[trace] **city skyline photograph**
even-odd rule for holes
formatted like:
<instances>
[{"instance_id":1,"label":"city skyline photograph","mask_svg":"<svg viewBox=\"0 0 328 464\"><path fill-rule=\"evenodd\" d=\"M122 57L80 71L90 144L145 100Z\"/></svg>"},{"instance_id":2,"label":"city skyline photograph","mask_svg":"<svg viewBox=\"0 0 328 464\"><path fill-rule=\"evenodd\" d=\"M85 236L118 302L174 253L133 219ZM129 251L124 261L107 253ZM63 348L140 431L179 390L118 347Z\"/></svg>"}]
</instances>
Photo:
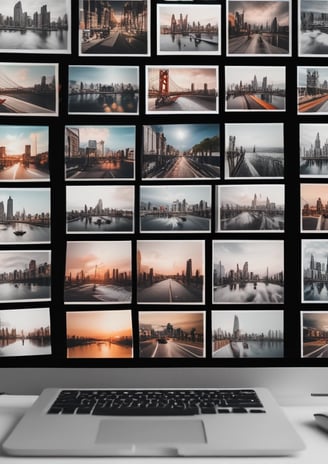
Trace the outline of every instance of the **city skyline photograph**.
<instances>
[{"instance_id":1,"label":"city skyline photograph","mask_svg":"<svg viewBox=\"0 0 328 464\"><path fill-rule=\"evenodd\" d=\"M301 232L308 232L323 233L328 230L328 184L300 184L300 192Z\"/></svg>"},{"instance_id":2,"label":"city skyline photograph","mask_svg":"<svg viewBox=\"0 0 328 464\"><path fill-rule=\"evenodd\" d=\"M301 356L305 358L327 358L328 354L327 346L328 347L328 311L310 311L312 312L301 311Z\"/></svg>"},{"instance_id":3,"label":"city skyline photograph","mask_svg":"<svg viewBox=\"0 0 328 464\"><path fill-rule=\"evenodd\" d=\"M321 123L313 124L306 123L308 124L299 124L299 135L300 157L300 177L303 178L311 177L316 178L324 178L328 177L328 124Z\"/></svg>"},{"instance_id":4,"label":"city skyline photograph","mask_svg":"<svg viewBox=\"0 0 328 464\"><path fill-rule=\"evenodd\" d=\"M328 303L328 240L322 239L318 240L314 239L302 239L301 242L302 279L302 303Z\"/></svg>"},{"instance_id":5,"label":"city skyline photograph","mask_svg":"<svg viewBox=\"0 0 328 464\"><path fill-rule=\"evenodd\" d=\"M328 57L328 34L327 30L328 22L328 6L326 0L298 0L298 10L299 14L298 19L298 33L299 37L298 42L298 54L302 57Z\"/></svg>"},{"instance_id":6,"label":"city skyline photograph","mask_svg":"<svg viewBox=\"0 0 328 464\"><path fill-rule=\"evenodd\" d=\"M328 67L320 66L309 67L297 66L297 111L299 115L306 114L306 115L317 114L328 114L328 96L327 91L328 71Z\"/></svg>"}]
</instances>

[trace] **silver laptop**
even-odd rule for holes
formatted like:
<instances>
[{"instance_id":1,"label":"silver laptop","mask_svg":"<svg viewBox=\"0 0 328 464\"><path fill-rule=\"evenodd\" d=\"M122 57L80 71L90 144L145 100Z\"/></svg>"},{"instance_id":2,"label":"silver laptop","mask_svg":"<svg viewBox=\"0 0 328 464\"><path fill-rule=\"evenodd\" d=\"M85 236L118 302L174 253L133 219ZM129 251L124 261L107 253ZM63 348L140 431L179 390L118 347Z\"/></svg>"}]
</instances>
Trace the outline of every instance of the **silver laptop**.
<instances>
[{"instance_id":1,"label":"silver laptop","mask_svg":"<svg viewBox=\"0 0 328 464\"><path fill-rule=\"evenodd\" d=\"M192 389L93 389L45 389L19 422L3 444L3 452L10 455L25 456L254 456L287 455L302 451L304 444L288 420L280 406L268 390L261 388L222 389L213 387Z\"/></svg>"}]
</instances>

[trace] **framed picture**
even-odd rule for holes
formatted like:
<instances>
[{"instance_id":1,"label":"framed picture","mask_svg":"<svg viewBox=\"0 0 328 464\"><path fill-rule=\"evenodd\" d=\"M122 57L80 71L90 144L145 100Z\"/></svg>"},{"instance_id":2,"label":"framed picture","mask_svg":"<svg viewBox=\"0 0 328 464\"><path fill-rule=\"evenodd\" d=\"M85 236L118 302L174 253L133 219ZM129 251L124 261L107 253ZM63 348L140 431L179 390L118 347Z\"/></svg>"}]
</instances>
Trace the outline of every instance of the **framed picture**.
<instances>
[{"instance_id":1,"label":"framed picture","mask_svg":"<svg viewBox=\"0 0 328 464\"><path fill-rule=\"evenodd\" d=\"M328 178L328 145L327 141L328 135L328 124L322 123L314 124L310 124L299 124L299 130L300 162L300 168L299 170L301 178Z\"/></svg>"},{"instance_id":2,"label":"framed picture","mask_svg":"<svg viewBox=\"0 0 328 464\"><path fill-rule=\"evenodd\" d=\"M323 115L328 113L328 98L326 89L328 76L328 67L321 66L317 67L311 67L297 66L297 110L299 115L319 115Z\"/></svg>"},{"instance_id":3,"label":"framed picture","mask_svg":"<svg viewBox=\"0 0 328 464\"><path fill-rule=\"evenodd\" d=\"M327 303L328 299L327 284L327 267L328 241L325 239L303 239L301 242L302 252L301 256L302 260L302 303Z\"/></svg>"},{"instance_id":4,"label":"framed picture","mask_svg":"<svg viewBox=\"0 0 328 464\"><path fill-rule=\"evenodd\" d=\"M328 229L328 205L327 201L328 197L328 185L320 183L304 183L300 185L300 195L301 223L300 232L325 233Z\"/></svg>"},{"instance_id":5,"label":"framed picture","mask_svg":"<svg viewBox=\"0 0 328 464\"><path fill-rule=\"evenodd\" d=\"M328 39L327 22L328 6L326 0L298 0L298 55L301 57L328 57Z\"/></svg>"},{"instance_id":6,"label":"framed picture","mask_svg":"<svg viewBox=\"0 0 328 464\"><path fill-rule=\"evenodd\" d=\"M301 356L304 358L326 358L327 342L326 344L327 336L327 330L326 330L328 319L328 311L301 311Z\"/></svg>"}]
</instances>

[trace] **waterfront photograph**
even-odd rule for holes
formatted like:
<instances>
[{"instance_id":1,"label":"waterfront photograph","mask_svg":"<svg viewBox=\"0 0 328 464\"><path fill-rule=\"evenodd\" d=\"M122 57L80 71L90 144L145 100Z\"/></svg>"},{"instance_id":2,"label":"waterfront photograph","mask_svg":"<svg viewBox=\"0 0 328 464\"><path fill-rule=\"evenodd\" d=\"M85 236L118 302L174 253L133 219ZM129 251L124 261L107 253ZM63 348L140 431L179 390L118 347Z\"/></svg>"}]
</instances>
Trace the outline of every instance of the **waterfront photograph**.
<instances>
[{"instance_id":1,"label":"waterfront photograph","mask_svg":"<svg viewBox=\"0 0 328 464\"><path fill-rule=\"evenodd\" d=\"M171 232L178 233L183 232L187 233L192 232L211 232L211 186L207 185L202 185L192 186L188 185L172 186L146 186L142 185L140 188L140 206L139 210L140 218L140 232Z\"/></svg>"},{"instance_id":2,"label":"waterfront photograph","mask_svg":"<svg viewBox=\"0 0 328 464\"><path fill-rule=\"evenodd\" d=\"M321 115L328 114L328 89L327 85L328 75L328 67L307 67L297 66L297 108L298 114L315 115L319 114Z\"/></svg>"},{"instance_id":3,"label":"waterfront photograph","mask_svg":"<svg viewBox=\"0 0 328 464\"><path fill-rule=\"evenodd\" d=\"M21 302L44 301L50 300L51 294L51 250L0 250L0 303L6 303Z\"/></svg>"},{"instance_id":4,"label":"waterfront photograph","mask_svg":"<svg viewBox=\"0 0 328 464\"><path fill-rule=\"evenodd\" d=\"M280 0L276 1L266 0L228 0L227 17L227 55L236 56L291 56L291 4L290 0Z\"/></svg>"},{"instance_id":5,"label":"waterfront photograph","mask_svg":"<svg viewBox=\"0 0 328 464\"><path fill-rule=\"evenodd\" d=\"M79 0L79 52L80 56L148 56L150 52L150 0L121 1L115 0L108 1L100 0Z\"/></svg>"},{"instance_id":6,"label":"waterfront photograph","mask_svg":"<svg viewBox=\"0 0 328 464\"><path fill-rule=\"evenodd\" d=\"M205 311L153 311L147 312L139 311L139 357L144 358L205 358Z\"/></svg>"},{"instance_id":7,"label":"waterfront photograph","mask_svg":"<svg viewBox=\"0 0 328 464\"><path fill-rule=\"evenodd\" d=\"M70 0L59 0L46 2L42 0L8 0L2 3L0 10L0 51L11 53L24 53L51 54L58 53L63 54L71 52L71 4Z\"/></svg>"},{"instance_id":8,"label":"waterfront photograph","mask_svg":"<svg viewBox=\"0 0 328 464\"><path fill-rule=\"evenodd\" d=\"M50 314L49 308L30 308L28 309L0 309L0 357L14 357L29 356L52 355L51 344L51 337Z\"/></svg>"},{"instance_id":9,"label":"waterfront photograph","mask_svg":"<svg viewBox=\"0 0 328 464\"><path fill-rule=\"evenodd\" d=\"M300 185L300 195L301 225L301 232L306 232L327 233L328 229L328 185L315 183L308 184L308 183Z\"/></svg>"},{"instance_id":10,"label":"waterfront photograph","mask_svg":"<svg viewBox=\"0 0 328 464\"><path fill-rule=\"evenodd\" d=\"M299 27L298 34L298 54L302 57L328 57L328 6L326 0L298 0L298 10L299 14L298 23Z\"/></svg>"},{"instance_id":11,"label":"waterfront photograph","mask_svg":"<svg viewBox=\"0 0 328 464\"><path fill-rule=\"evenodd\" d=\"M302 256L301 254L302 264L302 303L328 303L328 240L324 239L317 240L313 239L303 239L301 242L302 250L301 248Z\"/></svg>"},{"instance_id":12,"label":"waterfront photograph","mask_svg":"<svg viewBox=\"0 0 328 464\"><path fill-rule=\"evenodd\" d=\"M217 200L216 217L216 232L284 232L285 226L285 184L239 185L226 185L216 186L216 196Z\"/></svg>"},{"instance_id":13,"label":"waterfront photograph","mask_svg":"<svg viewBox=\"0 0 328 464\"><path fill-rule=\"evenodd\" d=\"M11 244L15 245L26 244L35 244L50 243L51 215L50 210L51 206L50 197L50 188L0 188L0 244Z\"/></svg>"},{"instance_id":14,"label":"waterfront photograph","mask_svg":"<svg viewBox=\"0 0 328 464\"><path fill-rule=\"evenodd\" d=\"M283 179L285 170L284 157L284 128L282 123L255 123L257 124L249 123L234 124L226 123L225 128L224 179Z\"/></svg>"},{"instance_id":15,"label":"waterfront photograph","mask_svg":"<svg viewBox=\"0 0 328 464\"><path fill-rule=\"evenodd\" d=\"M157 4L157 55L221 55L221 5L204 4L200 5L184 4Z\"/></svg>"},{"instance_id":16,"label":"waterfront photograph","mask_svg":"<svg viewBox=\"0 0 328 464\"><path fill-rule=\"evenodd\" d=\"M70 304L74 303L83 304L105 304L130 303L132 295L132 253L130 241L108 241L67 241L66 248L65 279L64 288L64 302Z\"/></svg>"},{"instance_id":17,"label":"waterfront photograph","mask_svg":"<svg viewBox=\"0 0 328 464\"><path fill-rule=\"evenodd\" d=\"M212 311L212 358L280 358L284 357L284 316L283 311L276 310L272 311L250 311Z\"/></svg>"},{"instance_id":18,"label":"waterfront photograph","mask_svg":"<svg viewBox=\"0 0 328 464\"><path fill-rule=\"evenodd\" d=\"M284 242L281 240L214 240L212 252L213 254L212 262L213 268L213 304L280 304L284 303Z\"/></svg>"},{"instance_id":19,"label":"waterfront photograph","mask_svg":"<svg viewBox=\"0 0 328 464\"><path fill-rule=\"evenodd\" d=\"M225 111L234 111L273 112L286 111L286 68L282 66L225 66Z\"/></svg>"},{"instance_id":20,"label":"waterfront photograph","mask_svg":"<svg viewBox=\"0 0 328 464\"><path fill-rule=\"evenodd\" d=\"M67 359L78 358L133 358L133 338L131 310L109 310L97 311L94 310L90 311L66 311L66 335Z\"/></svg>"},{"instance_id":21,"label":"waterfront photograph","mask_svg":"<svg viewBox=\"0 0 328 464\"><path fill-rule=\"evenodd\" d=\"M96 66L92 65L69 65L68 70L68 114L104 114L109 115L138 114L139 108L139 66L116 66L100 65Z\"/></svg>"},{"instance_id":22,"label":"waterfront photograph","mask_svg":"<svg viewBox=\"0 0 328 464\"><path fill-rule=\"evenodd\" d=\"M304 358L322 358L324 359L328 357L328 311L301 311L301 356Z\"/></svg>"},{"instance_id":23,"label":"waterfront photograph","mask_svg":"<svg viewBox=\"0 0 328 464\"><path fill-rule=\"evenodd\" d=\"M146 74L145 80L146 84L146 114L168 114L172 113L177 114L217 114L219 109L218 106L219 85L218 66L198 66L196 67L187 65L185 66L146 66L145 70Z\"/></svg>"},{"instance_id":24,"label":"waterfront photograph","mask_svg":"<svg viewBox=\"0 0 328 464\"><path fill-rule=\"evenodd\" d=\"M0 62L0 81L1 85L0 96L0 115L11 116L58 116L58 63L49 64L37 63L16 63Z\"/></svg>"},{"instance_id":25,"label":"waterfront photograph","mask_svg":"<svg viewBox=\"0 0 328 464\"><path fill-rule=\"evenodd\" d=\"M97 234L112 233L130 233L134 231L134 186L114 185L66 185L66 233L93 233Z\"/></svg>"},{"instance_id":26,"label":"waterfront photograph","mask_svg":"<svg viewBox=\"0 0 328 464\"><path fill-rule=\"evenodd\" d=\"M143 140L141 157L142 171L142 178L145 180L151 179L162 180L191 180L220 178L221 171L220 162L220 128L219 124L208 123L210 124L175 124L143 125Z\"/></svg>"},{"instance_id":27,"label":"waterfront photograph","mask_svg":"<svg viewBox=\"0 0 328 464\"><path fill-rule=\"evenodd\" d=\"M300 151L300 178L328 178L328 124L322 123L318 123L316 124L299 124L299 135L300 139L299 143Z\"/></svg>"},{"instance_id":28,"label":"waterfront photograph","mask_svg":"<svg viewBox=\"0 0 328 464\"><path fill-rule=\"evenodd\" d=\"M204 304L205 292L205 244L203 240L137 240L137 302L145 304Z\"/></svg>"},{"instance_id":29,"label":"waterfront photograph","mask_svg":"<svg viewBox=\"0 0 328 464\"><path fill-rule=\"evenodd\" d=\"M115 180L126 179L133 180L135 177L135 158L136 130L135 126L103 126L99 125L87 126L71 126L65 126L65 178L70 181L91 180Z\"/></svg>"}]
</instances>

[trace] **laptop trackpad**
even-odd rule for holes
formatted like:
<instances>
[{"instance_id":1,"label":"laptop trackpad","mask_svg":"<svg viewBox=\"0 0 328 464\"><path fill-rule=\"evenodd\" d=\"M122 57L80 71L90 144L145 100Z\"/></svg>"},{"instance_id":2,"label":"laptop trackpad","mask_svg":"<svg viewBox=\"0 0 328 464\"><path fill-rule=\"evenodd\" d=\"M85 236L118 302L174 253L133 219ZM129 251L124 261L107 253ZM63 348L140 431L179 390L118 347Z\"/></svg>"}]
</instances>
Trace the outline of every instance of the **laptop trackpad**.
<instances>
[{"instance_id":1,"label":"laptop trackpad","mask_svg":"<svg viewBox=\"0 0 328 464\"><path fill-rule=\"evenodd\" d=\"M186 420L177 418L174 420L165 420L158 418L151 418L139 419L133 418L133 420L115 420L107 419L100 422L98 433L96 439L96 443L102 444L106 443L111 444L125 444L129 445L167 443L206 443L206 438L203 421L199 420Z\"/></svg>"}]
</instances>

